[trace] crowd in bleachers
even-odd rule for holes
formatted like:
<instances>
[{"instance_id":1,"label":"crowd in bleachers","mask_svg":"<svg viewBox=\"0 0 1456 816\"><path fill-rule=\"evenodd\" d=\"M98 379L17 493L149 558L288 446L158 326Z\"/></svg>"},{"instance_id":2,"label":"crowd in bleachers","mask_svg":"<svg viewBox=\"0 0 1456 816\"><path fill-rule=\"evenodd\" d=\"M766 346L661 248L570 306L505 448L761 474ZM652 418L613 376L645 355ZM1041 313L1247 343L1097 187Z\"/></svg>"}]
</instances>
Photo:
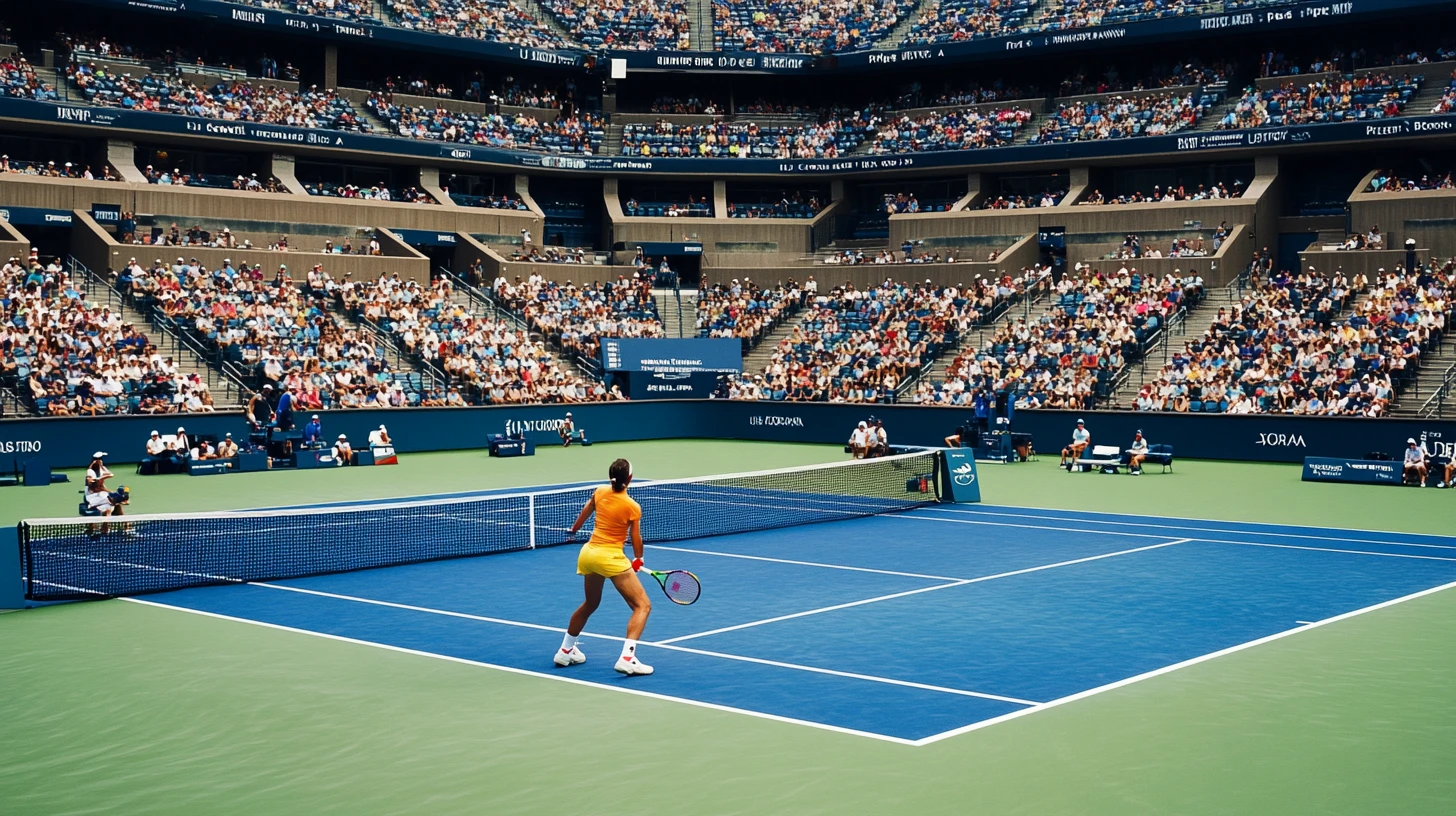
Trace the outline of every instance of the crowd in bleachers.
<instances>
[{"instance_id":1,"label":"crowd in bleachers","mask_svg":"<svg viewBox=\"0 0 1456 816\"><path fill-rule=\"evenodd\" d=\"M984 37L1012 34L1029 20L1035 0L931 0L923 8L904 41L906 45L964 42Z\"/></svg>"},{"instance_id":2,"label":"crowd in bleachers","mask_svg":"<svg viewBox=\"0 0 1456 816\"><path fill-rule=\"evenodd\" d=\"M669 97L659 97L650 104L649 112L661 114L698 115L715 115L722 112L723 108L711 100L704 101L696 97L681 98Z\"/></svg>"},{"instance_id":3,"label":"crowd in bleachers","mask_svg":"<svg viewBox=\"0 0 1456 816\"><path fill-rule=\"evenodd\" d=\"M1311 270L1297 277L1283 272L1257 284L1232 309L1221 309L1204 336L1185 345L1137 395L1134 408L1145 411L1333 415L1383 417L1397 394L1414 376L1424 352L1440 341L1450 323L1450 291L1456 283L1456 268L1449 264L1442 269L1423 267L1412 273L1382 271L1367 283L1363 275L1327 278ZM1348 317L1341 317L1344 309L1364 292Z\"/></svg>"},{"instance_id":4,"label":"crowd in bleachers","mask_svg":"<svg viewBox=\"0 0 1456 816\"><path fill-rule=\"evenodd\" d=\"M157 170L153 165L148 165L143 172L148 183L165 186L170 185L203 187L213 189L227 189L250 192L280 193L285 195L287 191L278 179L270 176L265 180L258 178L257 174L241 175L197 173L187 173L178 168Z\"/></svg>"},{"instance_id":5,"label":"crowd in bleachers","mask_svg":"<svg viewBox=\"0 0 1456 816\"><path fill-rule=\"evenodd\" d=\"M960 106L1041 97L1042 93L1034 86L1028 86L1024 89L1020 86L1008 85L999 79L985 84L969 85L961 83L946 81L938 92L928 90L919 82L913 82L904 87L895 98L893 108L905 109L934 106Z\"/></svg>"},{"instance_id":6,"label":"crowd in bleachers","mask_svg":"<svg viewBox=\"0 0 1456 816\"><path fill-rule=\"evenodd\" d=\"M329 17L348 20L360 20L373 19L375 5L369 0L251 0L247 4L278 9L308 15Z\"/></svg>"},{"instance_id":7,"label":"crowd in bleachers","mask_svg":"<svg viewBox=\"0 0 1456 816\"><path fill-rule=\"evenodd\" d=\"M906 115L881 124L870 151L879 154L972 149L1009 145L1023 126L1034 117L1030 111L1018 107L988 111L972 109L959 110L942 113L933 111L917 118Z\"/></svg>"},{"instance_id":8,"label":"crowd in bleachers","mask_svg":"<svg viewBox=\"0 0 1456 816\"><path fill-rule=\"evenodd\" d=\"M1436 114L1450 113L1454 109L1456 109L1456 71L1453 72L1449 82L1442 96L1432 107L1430 112Z\"/></svg>"},{"instance_id":9,"label":"crowd in bleachers","mask_svg":"<svg viewBox=\"0 0 1456 816\"><path fill-rule=\"evenodd\" d=\"M824 205L816 194L807 196L797 191L790 195L784 195L775 200L769 200L766 196L756 203L728 202L728 216L732 218L813 218L823 209Z\"/></svg>"},{"instance_id":10,"label":"crowd in bleachers","mask_svg":"<svg viewBox=\"0 0 1456 816\"><path fill-rule=\"evenodd\" d=\"M452 285L446 277L425 285L391 276L371 281L331 283L329 290L343 308L390 333L408 354L442 370L449 378L449 389L444 393L426 391L419 396L419 403L433 405L545 403L570 403L608 399L608 391L599 383L593 384L565 372L541 340L533 340L525 330L505 321L476 316L452 298Z\"/></svg>"},{"instance_id":11,"label":"crowd in bleachers","mask_svg":"<svg viewBox=\"0 0 1456 816\"><path fill-rule=\"evenodd\" d=\"M1170 185L1165 188L1156 184L1149 195L1139 191L1123 194L1105 195L1097 188L1076 203L1080 205L1116 205L1153 203L1172 204L1193 201L1235 199L1242 197L1244 190L1243 182L1236 179L1232 187L1222 182L1210 185L1200 184L1191 189L1186 185Z\"/></svg>"},{"instance_id":12,"label":"crowd in bleachers","mask_svg":"<svg viewBox=\"0 0 1456 816\"><path fill-rule=\"evenodd\" d=\"M1259 58L1259 77L1266 77L1348 71L1371 67L1413 65L1420 65L1456 59L1456 48L1441 46L1434 49L1395 50L1371 52L1363 47L1348 52L1341 48L1334 48L1329 55L1311 60L1306 67L1298 59L1292 58L1280 51L1270 50L1262 52Z\"/></svg>"},{"instance_id":13,"label":"crowd in bleachers","mask_svg":"<svg viewBox=\"0 0 1456 816\"><path fill-rule=\"evenodd\" d=\"M391 23L404 28L453 36L508 43L534 48L562 48L568 43L549 26L538 20L512 0L390 0Z\"/></svg>"},{"instance_id":14,"label":"crowd in bleachers","mask_svg":"<svg viewBox=\"0 0 1456 816\"><path fill-rule=\"evenodd\" d=\"M1133 97L1116 96L1106 99L1086 101L1080 100L1061 104L1056 112L1046 118L1028 142L1034 144L1045 144L1071 141L1165 135L1178 132L1194 126L1204 113L1204 105L1191 94L1150 93Z\"/></svg>"},{"instance_id":15,"label":"crowd in bleachers","mask_svg":"<svg viewBox=\"0 0 1456 816\"><path fill-rule=\"evenodd\" d=\"M1423 76L1406 74L1399 77L1383 70L1369 73L1318 79L1303 83L1291 81L1269 89L1248 88L1235 105L1218 124L1221 129L1235 129L1380 118L1400 115L1408 100L1418 92Z\"/></svg>"},{"instance_id":16,"label":"crowd in bleachers","mask_svg":"<svg viewBox=\"0 0 1456 816\"><path fill-rule=\"evenodd\" d=\"M713 0L715 25L714 38L717 47L726 51L783 52L821 54L850 51L868 47L887 36L917 5L916 0L824 0L820 3L801 0Z\"/></svg>"},{"instance_id":17,"label":"crowd in bleachers","mask_svg":"<svg viewBox=\"0 0 1456 816\"><path fill-rule=\"evenodd\" d=\"M379 184L367 186L320 181L304 182L305 192L309 195L353 199L423 204L439 204L427 192L416 187L396 188Z\"/></svg>"},{"instance_id":18,"label":"crowd in bleachers","mask_svg":"<svg viewBox=\"0 0 1456 816\"><path fill-rule=\"evenodd\" d=\"M680 125L664 120L651 124L628 124L623 126L622 155L733 158L833 158L853 151L873 132L875 119L861 116L852 116L810 126L760 126L756 124L719 122L708 125Z\"/></svg>"},{"instance_id":19,"label":"crowd in bleachers","mask_svg":"<svg viewBox=\"0 0 1456 816\"><path fill-rule=\"evenodd\" d=\"M4 96L42 101L56 101L59 97L55 88L38 77L33 68L23 55L16 53L0 59L0 91Z\"/></svg>"},{"instance_id":20,"label":"crowd in bleachers","mask_svg":"<svg viewBox=\"0 0 1456 816\"><path fill-rule=\"evenodd\" d=\"M595 263L595 253L588 257L587 250L580 247L573 248L549 246L545 247L532 245L519 247L510 253L510 260L514 261L540 263L573 264L582 264Z\"/></svg>"},{"instance_id":21,"label":"crowd in bleachers","mask_svg":"<svg viewBox=\"0 0 1456 816\"><path fill-rule=\"evenodd\" d=\"M521 198L507 194L479 196L453 192L448 188L444 188L455 205L477 207L487 209L501 209L521 211L527 211L530 209Z\"/></svg>"},{"instance_id":22,"label":"crowd in bleachers","mask_svg":"<svg viewBox=\"0 0 1456 816\"><path fill-rule=\"evenodd\" d=\"M808 314L777 347L763 373L731 380L727 392L728 398L869 403L894 401L899 387L916 377L945 349L953 347L962 333L989 318L998 304L1018 292L1009 278L1003 294L995 284L978 280L972 288L887 282L866 291L847 284L820 295L816 288L806 292Z\"/></svg>"},{"instance_id":23,"label":"crowd in bleachers","mask_svg":"<svg viewBox=\"0 0 1456 816\"><path fill-rule=\"evenodd\" d=\"M507 149L593 154L600 149L603 127L600 118L590 113L580 113L545 122L524 113L512 115L475 113L448 110L443 107L403 106L395 104L390 93L374 92L367 101L365 106L380 118L388 122L395 133L403 137L485 145Z\"/></svg>"},{"instance_id":24,"label":"crowd in bleachers","mask_svg":"<svg viewBox=\"0 0 1456 816\"><path fill-rule=\"evenodd\" d=\"M792 279L768 289L761 287L746 277L741 282L737 279L711 286L704 285L698 292L696 323L698 337L708 338L741 338L745 353L800 308L805 294Z\"/></svg>"},{"instance_id":25,"label":"crowd in bleachers","mask_svg":"<svg viewBox=\"0 0 1456 816\"><path fill-rule=\"evenodd\" d=\"M1161 279L1144 277L1130 268L1107 274L1089 268L1064 277L1050 289L1050 309L1034 319L1018 318L1000 325L992 338L979 348L967 348L950 363L943 383L923 383L916 389L918 403L970 405L979 391L991 399L1005 395L1019 406L1088 409L1111 392L1115 378L1125 365L1139 358L1147 341L1174 316L1202 297L1202 279L1167 276Z\"/></svg>"},{"instance_id":26,"label":"crowd in bleachers","mask_svg":"<svg viewBox=\"0 0 1456 816\"><path fill-rule=\"evenodd\" d=\"M1207 0L1049 0L1041 10L1031 28L1042 31L1068 30L1117 23L1132 22L1199 13L1204 7Z\"/></svg>"},{"instance_id":27,"label":"crowd in bleachers","mask_svg":"<svg viewBox=\"0 0 1456 816\"><path fill-rule=\"evenodd\" d=\"M1001 194L994 197L987 197L980 205L979 209L992 209L996 210L1007 209L1046 208L1058 206L1069 190L1063 189L1057 190L1046 190L1039 194Z\"/></svg>"},{"instance_id":28,"label":"crowd in bleachers","mask_svg":"<svg viewBox=\"0 0 1456 816\"><path fill-rule=\"evenodd\" d=\"M1234 72L1236 65L1223 61L1217 61L1207 64L1195 59L1170 67L1160 67L1137 79L1125 79L1114 66L1097 77L1089 77L1083 69L1063 80L1058 90L1057 96L1068 96L1130 92L1140 93L1153 89L1186 86L1207 86L1225 83Z\"/></svg>"},{"instance_id":29,"label":"crowd in bleachers","mask_svg":"<svg viewBox=\"0 0 1456 816\"><path fill-rule=\"evenodd\" d=\"M579 359L594 360L598 358L599 337L663 337L663 330L651 292L651 279L644 276L629 281L620 276L615 282L574 285L569 279L563 283L545 280L542 276L533 274L525 282L517 278L511 283L499 277L492 286L492 295L507 308L522 315L531 329L545 335L551 346L560 348Z\"/></svg>"},{"instance_id":30,"label":"crowd in bleachers","mask_svg":"<svg viewBox=\"0 0 1456 816\"><path fill-rule=\"evenodd\" d=\"M46 266L33 254L27 259L12 257L0 269L0 383L15 390L28 408L47 416L93 416L105 414L160 414L215 411L207 383L195 375L182 375L173 359L160 353L141 330L125 321L110 307L88 299L84 281L73 278L57 259Z\"/></svg>"},{"instance_id":31,"label":"crowd in bleachers","mask_svg":"<svg viewBox=\"0 0 1456 816\"><path fill-rule=\"evenodd\" d=\"M713 217L713 207L707 196L694 197L688 194L686 201L640 201L634 197L629 197L622 205L624 214L631 217Z\"/></svg>"},{"instance_id":32,"label":"crowd in bleachers","mask_svg":"<svg viewBox=\"0 0 1456 816\"><path fill-rule=\"evenodd\" d=\"M1456 180L1453 180L1453 173L1449 171L1444 174L1424 174L1417 178L1413 176L1407 177L1398 176L1393 170L1379 171L1370 182L1365 192L1399 192L1452 189L1456 187Z\"/></svg>"},{"instance_id":33,"label":"crowd in bleachers","mask_svg":"<svg viewBox=\"0 0 1456 816\"><path fill-rule=\"evenodd\" d=\"M690 27L686 4L683 0L541 0L541 6L588 47L616 50L683 50L689 47Z\"/></svg>"},{"instance_id":34,"label":"crowd in bleachers","mask_svg":"<svg viewBox=\"0 0 1456 816\"><path fill-rule=\"evenodd\" d=\"M293 91L273 86L257 86L242 80L220 82L207 89L181 79L146 75L139 79L126 75L117 75L96 64L71 63L66 70L68 81L92 104L225 120L254 122L314 129L319 128L366 132L372 129L347 100L330 90L319 90L316 85L307 90Z\"/></svg>"},{"instance_id":35,"label":"crowd in bleachers","mask_svg":"<svg viewBox=\"0 0 1456 816\"><path fill-rule=\"evenodd\" d=\"M66 161L58 163L53 160L43 162L12 159L7 155L0 155L0 173L38 176L42 177L110 181L121 181L112 172L109 166L103 164L99 174L93 171L90 166Z\"/></svg>"},{"instance_id":36,"label":"crowd in bleachers","mask_svg":"<svg viewBox=\"0 0 1456 816\"><path fill-rule=\"evenodd\" d=\"M167 265L158 260L149 268L133 259L117 273L117 282L142 310L155 310L158 318L195 337L218 362L235 367L252 387L270 385L293 392L300 408L402 407L408 403L407 389L412 385L407 374L395 375L370 332L354 327L326 307L328 276L317 264L301 285L283 265L270 279L259 264L233 266L229 258L220 268L210 270L194 260Z\"/></svg>"}]
</instances>

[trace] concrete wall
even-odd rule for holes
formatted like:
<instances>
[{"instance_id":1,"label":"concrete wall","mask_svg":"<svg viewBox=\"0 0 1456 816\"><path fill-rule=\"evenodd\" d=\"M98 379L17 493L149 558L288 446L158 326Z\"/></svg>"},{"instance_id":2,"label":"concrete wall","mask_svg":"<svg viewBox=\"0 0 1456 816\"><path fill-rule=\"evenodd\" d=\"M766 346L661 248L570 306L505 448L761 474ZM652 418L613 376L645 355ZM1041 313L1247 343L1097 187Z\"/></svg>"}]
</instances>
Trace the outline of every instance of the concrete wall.
<instances>
[{"instance_id":1,"label":"concrete wall","mask_svg":"<svg viewBox=\"0 0 1456 816\"><path fill-rule=\"evenodd\" d=\"M1456 190L1434 190L1394 193L1355 193L1349 199L1350 215L1350 229L1364 233L1377 224L1386 238L1386 246L1400 248L1407 238L1414 238L1421 248L1427 248L1441 257L1456 256Z\"/></svg>"},{"instance_id":2,"label":"concrete wall","mask_svg":"<svg viewBox=\"0 0 1456 816\"><path fill-rule=\"evenodd\" d=\"M8 259L14 257L24 260L28 256L30 245L29 240L13 226L7 222L0 222L0 259Z\"/></svg>"}]
</instances>

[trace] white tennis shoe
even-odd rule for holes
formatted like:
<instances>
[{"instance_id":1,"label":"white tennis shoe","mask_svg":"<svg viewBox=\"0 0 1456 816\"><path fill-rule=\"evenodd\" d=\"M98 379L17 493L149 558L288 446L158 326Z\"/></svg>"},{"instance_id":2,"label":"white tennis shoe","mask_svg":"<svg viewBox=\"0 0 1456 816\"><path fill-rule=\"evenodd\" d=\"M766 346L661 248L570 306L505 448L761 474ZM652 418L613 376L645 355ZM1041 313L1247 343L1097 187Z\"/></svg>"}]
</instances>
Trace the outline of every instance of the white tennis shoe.
<instances>
[{"instance_id":1,"label":"white tennis shoe","mask_svg":"<svg viewBox=\"0 0 1456 816\"><path fill-rule=\"evenodd\" d=\"M621 657L614 666L615 671L629 676L636 675L651 675L655 670L650 666L643 663L634 656L628 657Z\"/></svg>"},{"instance_id":2,"label":"white tennis shoe","mask_svg":"<svg viewBox=\"0 0 1456 816\"><path fill-rule=\"evenodd\" d=\"M553 659L556 666L560 667L564 667L585 662L586 658L583 652L578 647L574 646L569 650L558 649Z\"/></svg>"}]
</instances>

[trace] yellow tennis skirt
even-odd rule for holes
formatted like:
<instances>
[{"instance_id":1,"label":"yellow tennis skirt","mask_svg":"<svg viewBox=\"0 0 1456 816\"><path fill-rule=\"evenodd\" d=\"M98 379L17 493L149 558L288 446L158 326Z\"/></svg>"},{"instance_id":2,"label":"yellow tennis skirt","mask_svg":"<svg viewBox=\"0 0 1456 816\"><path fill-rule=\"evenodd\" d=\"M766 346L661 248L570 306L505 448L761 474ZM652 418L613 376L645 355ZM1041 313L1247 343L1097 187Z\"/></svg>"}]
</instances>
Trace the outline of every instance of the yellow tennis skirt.
<instances>
[{"instance_id":1,"label":"yellow tennis skirt","mask_svg":"<svg viewBox=\"0 0 1456 816\"><path fill-rule=\"evenodd\" d=\"M593 545L588 543L581 547L578 558L577 571L579 575L595 574L610 578L631 570L631 564L620 547L602 546Z\"/></svg>"}]
</instances>

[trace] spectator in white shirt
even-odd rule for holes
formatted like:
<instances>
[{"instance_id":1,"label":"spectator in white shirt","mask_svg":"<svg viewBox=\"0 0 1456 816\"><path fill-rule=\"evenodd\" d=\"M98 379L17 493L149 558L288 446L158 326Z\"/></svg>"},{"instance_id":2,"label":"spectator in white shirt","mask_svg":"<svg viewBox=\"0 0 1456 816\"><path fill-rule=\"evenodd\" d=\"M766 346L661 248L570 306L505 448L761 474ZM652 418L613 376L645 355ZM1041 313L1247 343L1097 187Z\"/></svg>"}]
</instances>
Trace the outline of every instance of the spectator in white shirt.
<instances>
[{"instance_id":1,"label":"spectator in white shirt","mask_svg":"<svg viewBox=\"0 0 1456 816\"><path fill-rule=\"evenodd\" d=\"M352 449L345 434L340 434L337 439L332 451L335 460L335 464L339 466L350 464L352 455Z\"/></svg>"},{"instance_id":2,"label":"spectator in white shirt","mask_svg":"<svg viewBox=\"0 0 1456 816\"><path fill-rule=\"evenodd\" d=\"M368 439L370 447L388 446L392 444L385 425L381 424L378 429L371 431Z\"/></svg>"},{"instance_id":3,"label":"spectator in white shirt","mask_svg":"<svg viewBox=\"0 0 1456 816\"><path fill-rule=\"evenodd\" d=\"M231 458L237 455L238 451L238 447L234 441L231 433L227 433L222 441L217 445L217 458Z\"/></svg>"},{"instance_id":4,"label":"spectator in white shirt","mask_svg":"<svg viewBox=\"0 0 1456 816\"><path fill-rule=\"evenodd\" d=\"M1148 454L1149 446L1142 432L1137 430L1133 441L1125 453L1130 475L1142 475L1142 464Z\"/></svg>"},{"instance_id":5,"label":"spectator in white shirt","mask_svg":"<svg viewBox=\"0 0 1456 816\"><path fill-rule=\"evenodd\" d=\"M165 451L165 445L160 436L159 431L153 430L146 444L146 451L147 455L155 459L161 456Z\"/></svg>"},{"instance_id":6,"label":"spectator in white shirt","mask_svg":"<svg viewBox=\"0 0 1456 816\"><path fill-rule=\"evenodd\" d=\"M1415 438L1408 438L1404 459L1404 474L1408 478L1414 474L1417 479L1417 486L1425 487L1426 483L1427 467L1425 461L1425 453L1417 444Z\"/></svg>"},{"instance_id":7,"label":"spectator in white shirt","mask_svg":"<svg viewBox=\"0 0 1456 816\"><path fill-rule=\"evenodd\" d=\"M869 447L869 436L868 423L864 421L860 421L857 426L852 432L849 442L852 453L855 459L861 459L866 457Z\"/></svg>"}]
</instances>

